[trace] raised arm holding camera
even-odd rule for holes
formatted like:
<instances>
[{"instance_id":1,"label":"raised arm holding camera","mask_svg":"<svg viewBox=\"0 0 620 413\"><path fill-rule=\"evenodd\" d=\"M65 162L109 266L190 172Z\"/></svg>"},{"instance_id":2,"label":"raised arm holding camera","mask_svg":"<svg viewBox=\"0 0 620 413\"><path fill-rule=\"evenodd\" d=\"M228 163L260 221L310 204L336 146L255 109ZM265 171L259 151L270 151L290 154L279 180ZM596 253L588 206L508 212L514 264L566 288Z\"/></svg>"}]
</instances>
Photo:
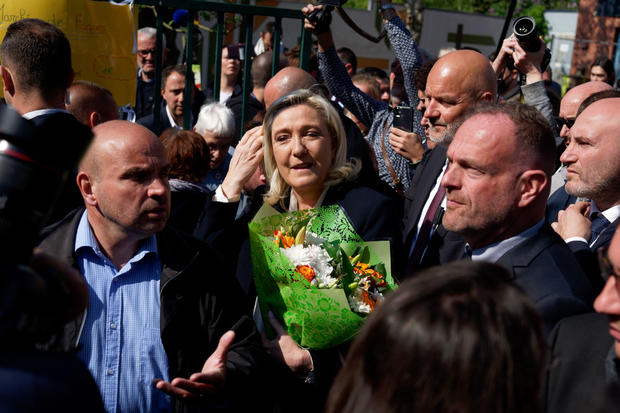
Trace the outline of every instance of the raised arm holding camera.
<instances>
[{"instance_id":1,"label":"raised arm holding camera","mask_svg":"<svg viewBox=\"0 0 620 413\"><path fill-rule=\"evenodd\" d=\"M305 28L313 32L317 37L319 45L319 68L331 93L363 123L370 126L368 139L376 155L379 171L379 177L400 193L409 186L411 162L420 161L425 149L418 138L424 134L420 126L421 114L417 111L413 111L413 128L416 134L411 133L407 135L412 145L405 150L397 144L398 149L392 146L389 138L393 120L393 112L387 103L373 99L354 86L336 52L332 35L327 22L319 24L311 18L305 20ZM387 33L403 70L404 82L410 105L417 106L417 94L413 80L415 72L422 62L416 45L407 29L394 10L391 2L378 1L377 4L381 11ZM308 16L320 9L324 6L314 6L309 4L301 10Z\"/></svg>"},{"instance_id":2,"label":"raised arm holding camera","mask_svg":"<svg viewBox=\"0 0 620 413\"><path fill-rule=\"evenodd\" d=\"M544 81L542 75L547 66L550 55L542 38L537 36L535 29L529 29L535 36L536 43L530 34L529 40L516 35L520 28L519 22L522 18L515 22L515 33L503 41L502 47L492 64L494 71L500 79L503 72L512 66L518 70L521 82L520 89L524 102L535 107L549 122L556 138L556 144L560 143L558 132L555 127L555 122L552 105L546 92ZM534 24L532 19L531 24Z\"/></svg>"}]
</instances>

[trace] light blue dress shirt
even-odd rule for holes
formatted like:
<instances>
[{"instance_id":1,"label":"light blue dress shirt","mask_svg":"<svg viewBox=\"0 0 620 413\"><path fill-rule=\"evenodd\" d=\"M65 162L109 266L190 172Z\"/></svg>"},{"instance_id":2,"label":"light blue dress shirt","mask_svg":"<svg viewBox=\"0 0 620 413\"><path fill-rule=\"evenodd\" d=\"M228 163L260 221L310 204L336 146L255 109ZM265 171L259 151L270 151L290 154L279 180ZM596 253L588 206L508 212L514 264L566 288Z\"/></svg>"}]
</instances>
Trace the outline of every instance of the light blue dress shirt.
<instances>
[{"instance_id":1,"label":"light blue dress shirt","mask_svg":"<svg viewBox=\"0 0 620 413\"><path fill-rule=\"evenodd\" d=\"M160 302L159 291L161 268L155 235L144 241L136 255L118 271L112 263L102 252L89 224L85 211L78 226L74 250L77 257L80 271L84 276L89 287L89 303L79 342L82 346L77 355L87 366L99 387L107 412L171 412L171 398L155 388L151 381L157 377L169 382L169 371L167 357L160 337Z\"/></svg>"}]
</instances>

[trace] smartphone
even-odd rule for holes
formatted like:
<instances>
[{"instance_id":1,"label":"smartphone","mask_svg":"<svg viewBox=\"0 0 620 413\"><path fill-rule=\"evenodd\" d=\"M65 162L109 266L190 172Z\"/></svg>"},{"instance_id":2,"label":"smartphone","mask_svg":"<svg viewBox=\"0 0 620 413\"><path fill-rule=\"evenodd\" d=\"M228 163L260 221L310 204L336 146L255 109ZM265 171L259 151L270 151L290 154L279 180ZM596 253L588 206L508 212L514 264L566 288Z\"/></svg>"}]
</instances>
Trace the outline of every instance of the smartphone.
<instances>
[{"instance_id":1,"label":"smartphone","mask_svg":"<svg viewBox=\"0 0 620 413\"><path fill-rule=\"evenodd\" d=\"M413 132L413 108L407 106L403 106L399 105L394 108L393 126L404 130L409 132Z\"/></svg>"}]
</instances>

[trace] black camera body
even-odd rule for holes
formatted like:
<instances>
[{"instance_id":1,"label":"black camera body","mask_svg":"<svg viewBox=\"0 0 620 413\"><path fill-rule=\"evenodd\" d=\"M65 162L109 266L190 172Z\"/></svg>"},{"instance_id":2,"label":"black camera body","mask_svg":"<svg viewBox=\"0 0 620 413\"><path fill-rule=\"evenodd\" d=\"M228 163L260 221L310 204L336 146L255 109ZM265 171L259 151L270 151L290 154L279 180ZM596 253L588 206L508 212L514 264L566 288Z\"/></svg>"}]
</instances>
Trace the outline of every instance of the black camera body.
<instances>
[{"instance_id":1,"label":"black camera body","mask_svg":"<svg viewBox=\"0 0 620 413\"><path fill-rule=\"evenodd\" d=\"M541 48L541 44L535 20L529 16L524 16L515 20L513 27L513 32L519 43L524 50L528 52L536 52ZM545 47L545 55L541 63L541 72L545 71L550 61L551 53L549 49Z\"/></svg>"},{"instance_id":2,"label":"black camera body","mask_svg":"<svg viewBox=\"0 0 620 413\"><path fill-rule=\"evenodd\" d=\"M334 8L341 7L345 4L347 0L318 0L318 5L322 5L324 7L319 10L315 10L306 17L312 23L316 26L315 33L319 34L327 31L331 23L332 18L331 14Z\"/></svg>"}]
</instances>

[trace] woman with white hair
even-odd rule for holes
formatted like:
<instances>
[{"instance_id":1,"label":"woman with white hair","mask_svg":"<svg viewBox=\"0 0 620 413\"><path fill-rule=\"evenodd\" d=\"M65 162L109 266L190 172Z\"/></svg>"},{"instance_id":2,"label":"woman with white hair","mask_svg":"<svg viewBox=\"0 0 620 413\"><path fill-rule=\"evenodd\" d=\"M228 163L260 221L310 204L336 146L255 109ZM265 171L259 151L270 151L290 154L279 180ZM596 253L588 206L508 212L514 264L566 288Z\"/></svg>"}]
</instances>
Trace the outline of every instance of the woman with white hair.
<instances>
[{"instance_id":1,"label":"woman with white hair","mask_svg":"<svg viewBox=\"0 0 620 413\"><path fill-rule=\"evenodd\" d=\"M194 131L201 135L205 141L209 149L210 156L209 163L209 171L203 183L209 190L215 190L222 182L228 170L232 155L230 148L234 131L235 130L233 113L226 105L218 103L210 103L201 108Z\"/></svg>"}]
</instances>

